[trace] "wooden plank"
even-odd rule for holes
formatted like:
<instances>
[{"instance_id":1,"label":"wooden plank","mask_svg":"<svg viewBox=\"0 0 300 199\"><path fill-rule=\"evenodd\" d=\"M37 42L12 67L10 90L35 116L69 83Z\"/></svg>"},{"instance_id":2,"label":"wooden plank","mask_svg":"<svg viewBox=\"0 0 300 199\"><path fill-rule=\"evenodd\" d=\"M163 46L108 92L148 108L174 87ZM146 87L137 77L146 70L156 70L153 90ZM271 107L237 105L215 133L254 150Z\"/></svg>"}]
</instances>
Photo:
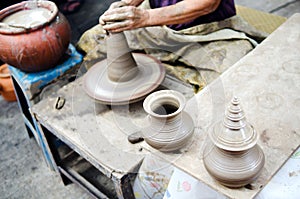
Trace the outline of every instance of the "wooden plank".
<instances>
[{"instance_id":1,"label":"wooden plank","mask_svg":"<svg viewBox=\"0 0 300 199\"><path fill-rule=\"evenodd\" d=\"M230 198L254 198L259 192L270 180L298 147L300 142L300 99L299 95L300 91L300 14L295 14L274 32L250 53L223 74L215 81L194 97L188 101L186 111L190 113L193 118L196 125L195 130L195 134L192 141L188 147L178 154L158 152L145 144L144 147L159 156L167 160L179 168L221 193ZM262 148L265 154L266 162L261 175L252 185L251 189L244 188L236 189L231 189L221 185L214 180L208 173L203 165L202 154L203 149L208 141L207 134L213 123L217 121L223 117L225 108L233 96L239 97L248 121L252 124L259 134L260 138L258 143Z\"/></svg>"}]
</instances>

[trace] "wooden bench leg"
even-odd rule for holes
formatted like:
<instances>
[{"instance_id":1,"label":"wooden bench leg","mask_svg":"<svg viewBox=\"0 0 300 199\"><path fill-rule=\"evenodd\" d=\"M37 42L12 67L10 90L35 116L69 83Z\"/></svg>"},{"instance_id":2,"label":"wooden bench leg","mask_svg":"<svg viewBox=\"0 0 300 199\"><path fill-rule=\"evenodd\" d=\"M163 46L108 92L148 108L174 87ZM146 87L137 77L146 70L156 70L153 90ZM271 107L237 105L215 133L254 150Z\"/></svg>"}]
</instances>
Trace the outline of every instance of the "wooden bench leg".
<instances>
[{"instance_id":1,"label":"wooden bench leg","mask_svg":"<svg viewBox=\"0 0 300 199\"><path fill-rule=\"evenodd\" d=\"M120 179L113 180L115 184L115 189L117 193L119 199L135 199L135 198L132 186L132 182L136 174L128 174L126 175L125 175Z\"/></svg>"}]
</instances>

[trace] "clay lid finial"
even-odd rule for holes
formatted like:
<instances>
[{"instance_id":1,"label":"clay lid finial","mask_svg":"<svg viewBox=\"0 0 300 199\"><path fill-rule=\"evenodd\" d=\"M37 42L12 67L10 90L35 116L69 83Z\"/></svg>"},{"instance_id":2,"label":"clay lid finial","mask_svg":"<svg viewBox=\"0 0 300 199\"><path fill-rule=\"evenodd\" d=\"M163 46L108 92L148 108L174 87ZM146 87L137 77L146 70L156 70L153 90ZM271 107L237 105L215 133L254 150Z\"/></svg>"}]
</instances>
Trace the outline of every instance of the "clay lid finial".
<instances>
[{"instance_id":1,"label":"clay lid finial","mask_svg":"<svg viewBox=\"0 0 300 199\"><path fill-rule=\"evenodd\" d=\"M230 104L225 112L225 115L223 121L220 121L215 124L210 134L211 139L216 146L222 149L226 150L235 151L239 151L246 150L254 146L257 142L258 136L252 125L247 122L244 112L241 107L239 99L237 97L233 97Z\"/></svg>"},{"instance_id":2,"label":"clay lid finial","mask_svg":"<svg viewBox=\"0 0 300 199\"><path fill-rule=\"evenodd\" d=\"M237 97L233 97L232 101L231 99L231 103L228 107L227 111L225 112L225 116L223 122L224 126L230 129L234 130L238 130L245 127L246 123L245 122L245 115L240 105L239 99Z\"/></svg>"}]
</instances>

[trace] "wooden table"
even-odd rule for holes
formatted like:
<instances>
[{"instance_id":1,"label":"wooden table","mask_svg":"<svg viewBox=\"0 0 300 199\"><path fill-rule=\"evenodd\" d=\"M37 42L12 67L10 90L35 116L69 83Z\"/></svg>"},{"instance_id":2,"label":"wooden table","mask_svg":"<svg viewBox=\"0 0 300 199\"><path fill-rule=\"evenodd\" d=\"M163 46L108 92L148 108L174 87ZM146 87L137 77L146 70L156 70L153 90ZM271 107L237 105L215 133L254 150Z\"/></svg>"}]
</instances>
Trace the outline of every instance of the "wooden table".
<instances>
[{"instance_id":1,"label":"wooden table","mask_svg":"<svg viewBox=\"0 0 300 199\"><path fill-rule=\"evenodd\" d=\"M300 142L300 96L300 13L293 16L250 53L233 66L218 79L198 94L188 100L186 110L193 118L196 125L192 143L178 154L168 153L162 153L150 147L144 142L134 145L127 142L127 136L136 131L142 126L146 115L142 108L142 102L135 103L129 106L120 106L110 107L98 104L86 95L82 87L82 77L61 89L51 97L42 101L33 107L33 111L45 135L45 139L53 153L53 157L61 174L71 180L77 181L96 196L102 197L101 193L87 182L66 164L64 160L73 155L68 154L62 157L55 141L57 139L66 144L71 150L67 150L76 153L75 157L82 157L113 182L116 188L118 197L128 198L133 197L131 187L129 182L132 174L136 172L146 153L152 153L165 159L180 169L221 193L230 198L254 198L297 148ZM262 148L266 157L266 164L260 177L252 184L252 188L229 189L214 181L204 168L201 154L207 138L207 132L213 122L222 117L226 106L234 95L239 97L249 122L254 126L260 136L259 144ZM166 79L166 88L175 89L185 92L187 88ZM67 100L61 109L54 108L58 96ZM190 93L186 92L186 96L190 97Z\"/></svg>"},{"instance_id":2,"label":"wooden table","mask_svg":"<svg viewBox=\"0 0 300 199\"><path fill-rule=\"evenodd\" d=\"M146 116L142 108L142 102L135 103L129 106L118 106L110 107L105 105L99 104L88 96L83 89L83 76L73 82L65 86L55 93L47 99L43 100L32 108L32 112L35 114L41 130L44 136L44 142L48 144L49 150L52 154L56 169L61 175L66 185L69 180L76 182L96 197L109 197L130 198L134 198L130 182L131 178L136 174L144 157L147 152L142 149L140 144L132 144L127 141L127 136L137 130L134 126L133 122L141 122L143 117ZM78 161L81 156L94 167L92 171L98 170L101 177L106 176L115 186L116 193L108 195L99 190L96 186L84 179L80 172L75 163L69 163ZM171 77L164 79L163 85L173 89L178 89L188 97L192 97L193 93L192 88L179 82L173 81ZM66 102L60 110L55 108L58 97ZM60 149L60 141L71 149L64 149L63 155ZM129 118L133 119L128 122Z\"/></svg>"}]
</instances>

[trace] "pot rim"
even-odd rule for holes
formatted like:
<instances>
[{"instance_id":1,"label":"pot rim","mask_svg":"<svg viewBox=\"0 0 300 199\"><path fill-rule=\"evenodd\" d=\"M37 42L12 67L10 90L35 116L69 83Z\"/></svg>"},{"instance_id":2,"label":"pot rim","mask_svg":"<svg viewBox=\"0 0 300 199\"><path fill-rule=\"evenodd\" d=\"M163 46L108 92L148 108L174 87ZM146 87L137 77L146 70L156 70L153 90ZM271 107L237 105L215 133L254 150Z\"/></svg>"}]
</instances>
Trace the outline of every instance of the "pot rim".
<instances>
[{"instance_id":1,"label":"pot rim","mask_svg":"<svg viewBox=\"0 0 300 199\"><path fill-rule=\"evenodd\" d=\"M14 34L27 33L25 32L36 30L48 24L56 17L58 13L58 9L55 3L50 1L24 1L19 3L18 3L5 8L1 10L0 11L0 33L3 34ZM12 26L1 22L4 18L12 14L22 10L30 10L35 8L44 8L50 11L50 16L47 20L46 22L27 27L17 26Z\"/></svg>"},{"instance_id":2,"label":"pot rim","mask_svg":"<svg viewBox=\"0 0 300 199\"><path fill-rule=\"evenodd\" d=\"M161 90L152 93L146 97L143 103L144 110L150 115L159 118L166 118L166 117L170 118L177 115L182 112L185 106L186 102L184 95L177 91L173 90ZM171 99L178 102L178 106L176 111L172 113L164 115L159 114L155 113L153 109L152 110L152 105L155 103L161 104L161 102L169 102L168 99Z\"/></svg>"}]
</instances>

